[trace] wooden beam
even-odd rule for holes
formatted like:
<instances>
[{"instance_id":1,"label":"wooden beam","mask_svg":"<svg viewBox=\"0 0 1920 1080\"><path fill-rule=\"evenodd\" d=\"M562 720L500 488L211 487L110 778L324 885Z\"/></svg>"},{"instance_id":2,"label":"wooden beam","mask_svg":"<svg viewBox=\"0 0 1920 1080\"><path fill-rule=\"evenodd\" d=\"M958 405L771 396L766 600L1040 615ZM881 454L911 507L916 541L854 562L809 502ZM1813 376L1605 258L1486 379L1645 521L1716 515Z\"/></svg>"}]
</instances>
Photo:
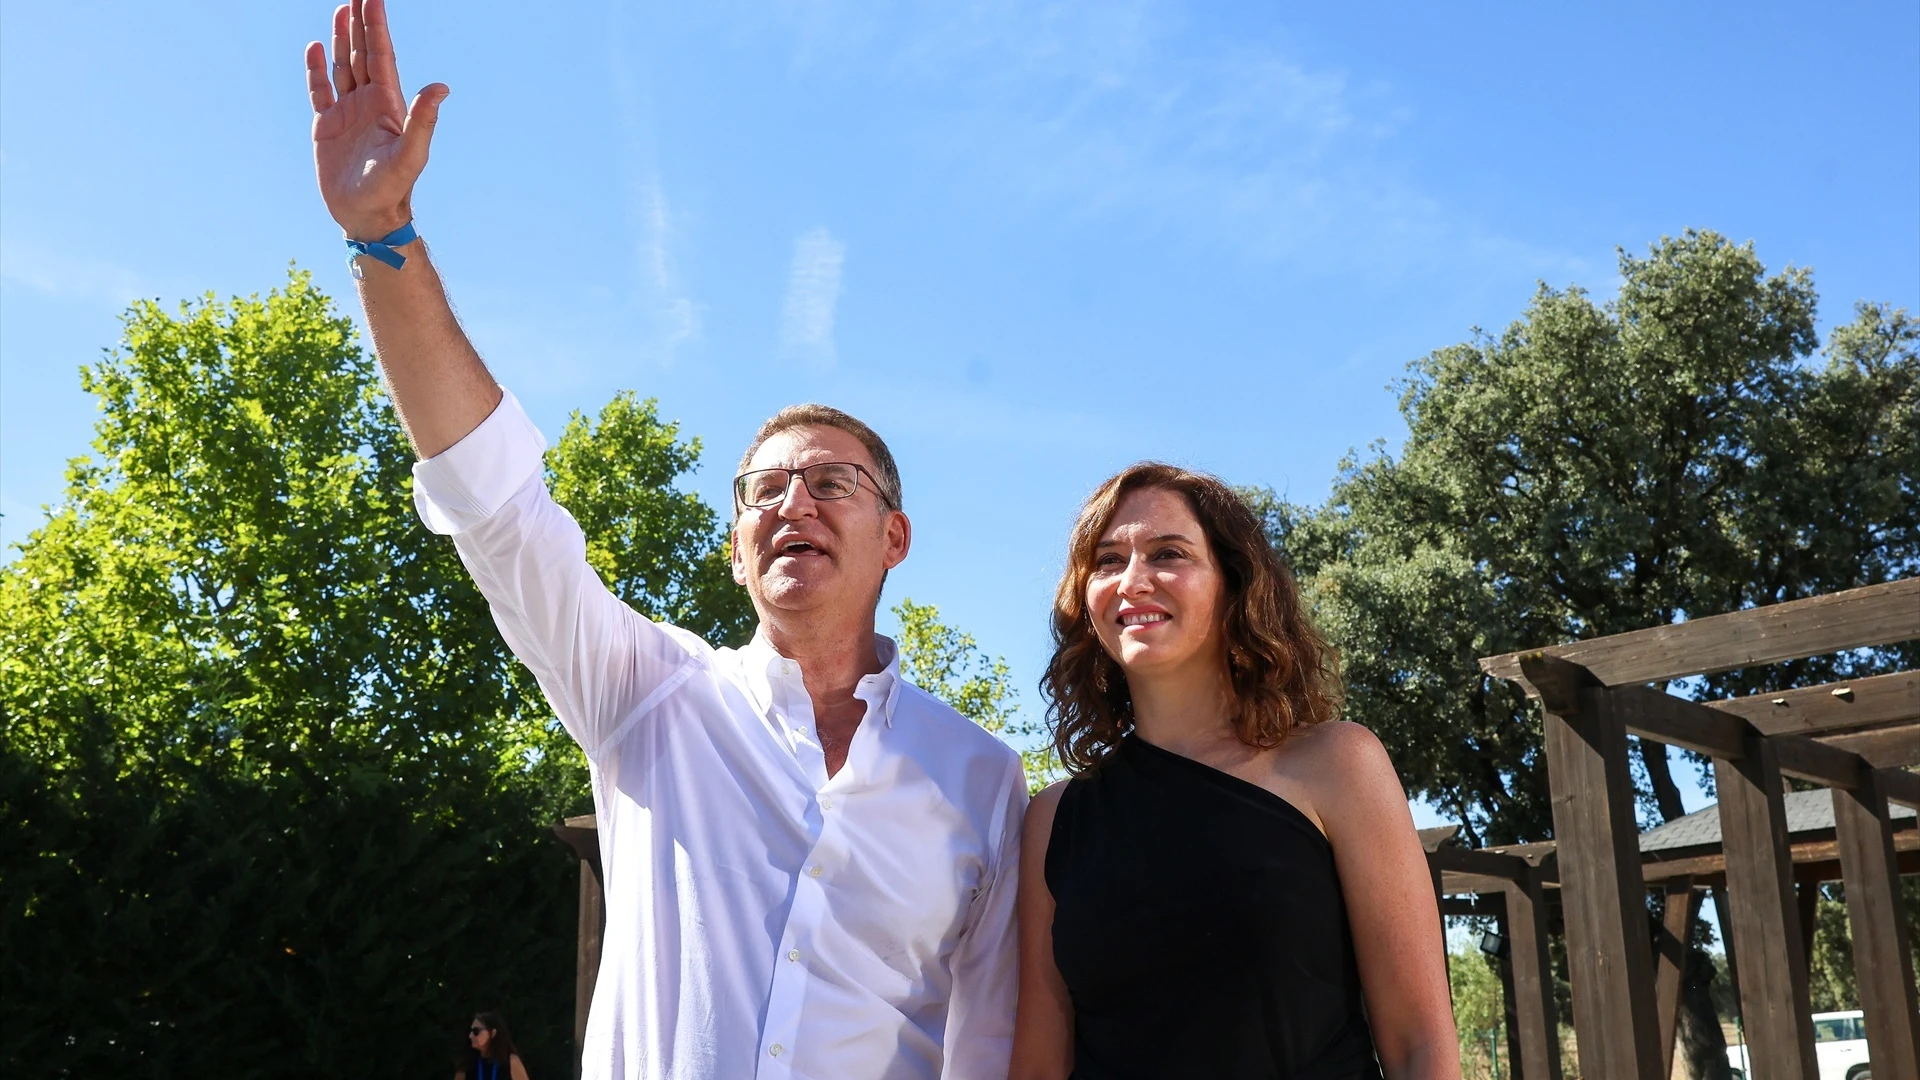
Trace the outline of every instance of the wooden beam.
<instances>
[{"instance_id":1,"label":"wooden beam","mask_svg":"<svg viewBox=\"0 0 1920 1080\"><path fill-rule=\"evenodd\" d=\"M1850 789L1858 786L1871 766L1856 754L1805 736L1762 736L1774 750L1779 767L1784 774L1818 783L1824 786Z\"/></svg>"},{"instance_id":2,"label":"wooden beam","mask_svg":"<svg viewBox=\"0 0 1920 1080\"><path fill-rule=\"evenodd\" d=\"M1738 991L1754 1076L1814 1080L1817 1074L1813 1045L1807 960L1800 935L1777 749L1767 737L1755 733L1749 736L1747 751L1738 761L1714 760L1734 944L1739 958Z\"/></svg>"},{"instance_id":3,"label":"wooden beam","mask_svg":"<svg viewBox=\"0 0 1920 1080\"><path fill-rule=\"evenodd\" d=\"M1531 868L1527 861L1518 856L1465 848L1451 848L1443 847L1427 853L1430 866L1439 870L1516 881Z\"/></svg>"},{"instance_id":4,"label":"wooden beam","mask_svg":"<svg viewBox=\"0 0 1920 1080\"><path fill-rule=\"evenodd\" d=\"M1737 716L1641 685L1612 687L1628 732L1718 758L1736 761L1742 755L1749 731L1758 734L1754 725ZM1829 786L1850 787L1857 785L1861 769L1872 767L1854 753L1807 736L1782 734L1766 736L1777 751L1781 769L1788 775Z\"/></svg>"},{"instance_id":5,"label":"wooden beam","mask_svg":"<svg viewBox=\"0 0 1920 1080\"><path fill-rule=\"evenodd\" d=\"M1877 772L1855 791L1833 790L1834 814L1856 966L1856 981L1865 1018L1871 1071L1876 1080L1920 1080L1920 1010L1909 948L1907 923L1902 910L1892 828L1885 796Z\"/></svg>"},{"instance_id":6,"label":"wooden beam","mask_svg":"<svg viewBox=\"0 0 1920 1080\"><path fill-rule=\"evenodd\" d=\"M1557 850L1581 1075L1589 1080L1661 1080L1658 1023L1653 1000L1652 945L1640 867L1626 731L1609 691L1575 664L1535 655L1521 659L1525 676L1543 690L1545 743Z\"/></svg>"},{"instance_id":7,"label":"wooden beam","mask_svg":"<svg viewBox=\"0 0 1920 1080\"><path fill-rule=\"evenodd\" d=\"M1649 887L1659 886L1676 877L1691 876L1697 886L1725 872L1725 857L1718 845L1703 845L1670 858L1649 858L1643 865L1643 875ZM1837 880L1840 851L1836 840L1828 837L1793 842L1791 852L1795 881ZM1903 873L1920 872L1920 831L1916 831L1914 819L1907 818L1893 822L1893 844ZM1822 876L1829 869L1833 873Z\"/></svg>"},{"instance_id":8,"label":"wooden beam","mask_svg":"<svg viewBox=\"0 0 1920 1080\"><path fill-rule=\"evenodd\" d=\"M1766 734L1815 734L1920 720L1920 670L1902 672L1784 691L1706 702L1709 707L1744 718Z\"/></svg>"},{"instance_id":9,"label":"wooden beam","mask_svg":"<svg viewBox=\"0 0 1920 1080\"><path fill-rule=\"evenodd\" d=\"M1549 865L1556 851L1556 844L1552 840L1508 845L1489 846L1478 850L1501 854L1507 854L1519 856L1533 866L1542 866Z\"/></svg>"},{"instance_id":10,"label":"wooden beam","mask_svg":"<svg viewBox=\"0 0 1920 1080\"><path fill-rule=\"evenodd\" d=\"M1692 928L1699 909L1701 893L1693 888L1691 879L1683 877L1667 882L1664 889L1663 914L1656 933L1655 987L1665 1076L1671 1076L1678 1023L1683 1001L1683 990Z\"/></svg>"},{"instance_id":11,"label":"wooden beam","mask_svg":"<svg viewBox=\"0 0 1920 1080\"><path fill-rule=\"evenodd\" d=\"M594 864L584 859L580 863L580 878L576 967L576 993L573 1050L576 1080L582 1076L585 1032L601 960L605 921L605 909L602 884Z\"/></svg>"},{"instance_id":12,"label":"wooden beam","mask_svg":"<svg viewBox=\"0 0 1920 1080\"><path fill-rule=\"evenodd\" d=\"M1549 919L1540 870L1534 867L1522 879L1509 882L1504 890L1509 968L1512 974L1513 1036L1510 1040L1514 1080L1561 1080L1562 1072L1550 956Z\"/></svg>"},{"instance_id":13,"label":"wooden beam","mask_svg":"<svg viewBox=\"0 0 1920 1080\"><path fill-rule=\"evenodd\" d=\"M1920 810L1920 774L1901 769L1879 768L1874 770L1875 781L1887 800Z\"/></svg>"},{"instance_id":14,"label":"wooden beam","mask_svg":"<svg viewBox=\"0 0 1920 1080\"><path fill-rule=\"evenodd\" d=\"M1500 894L1495 891L1479 891L1467 896L1449 895L1441 900L1441 915L1451 917L1476 917L1499 916L1504 912L1504 906L1499 902ZM1490 890L1500 888L1505 883L1486 878Z\"/></svg>"},{"instance_id":15,"label":"wooden beam","mask_svg":"<svg viewBox=\"0 0 1920 1080\"><path fill-rule=\"evenodd\" d=\"M1622 705L1622 718L1630 733L1714 757L1737 758L1744 752L1746 734L1751 727L1746 721L1646 686L1631 685L1614 687L1616 698Z\"/></svg>"},{"instance_id":16,"label":"wooden beam","mask_svg":"<svg viewBox=\"0 0 1920 1080\"><path fill-rule=\"evenodd\" d=\"M1796 910L1800 931L1803 954L1810 959L1813 955L1814 941L1816 935L1820 881L1801 880L1796 874L1795 885Z\"/></svg>"},{"instance_id":17,"label":"wooden beam","mask_svg":"<svg viewBox=\"0 0 1920 1080\"><path fill-rule=\"evenodd\" d=\"M585 1029L601 960L605 921L605 909L596 818L593 814L568 818L551 830L573 850L580 861L580 881L577 912L576 993L573 1039L574 1077L578 1080L582 1076Z\"/></svg>"},{"instance_id":18,"label":"wooden beam","mask_svg":"<svg viewBox=\"0 0 1920 1080\"><path fill-rule=\"evenodd\" d=\"M1606 684L1640 683L1711 673L1920 638L1920 577L1819 596L1546 648L1547 653L1580 664ZM1520 658L1527 650L1480 659L1482 670L1497 677L1525 682Z\"/></svg>"},{"instance_id":19,"label":"wooden beam","mask_svg":"<svg viewBox=\"0 0 1920 1080\"><path fill-rule=\"evenodd\" d=\"M1920 764L1920 724L1913 724L1817 737L1821 742L1857 754L1875 768L1901 769Z\"/></svg>"}]
</instances>

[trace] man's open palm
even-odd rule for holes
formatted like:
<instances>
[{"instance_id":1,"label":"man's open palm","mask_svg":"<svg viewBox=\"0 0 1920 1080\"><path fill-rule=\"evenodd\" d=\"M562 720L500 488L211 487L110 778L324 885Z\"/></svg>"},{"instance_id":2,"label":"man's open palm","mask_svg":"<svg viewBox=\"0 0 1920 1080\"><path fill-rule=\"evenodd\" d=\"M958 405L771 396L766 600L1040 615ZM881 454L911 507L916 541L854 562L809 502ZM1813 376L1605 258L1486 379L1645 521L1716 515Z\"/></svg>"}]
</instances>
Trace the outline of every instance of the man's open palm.
<instances>
[{"instance_id":1,"label":"man's open palm","mask_svg":"<svg viewBox=\"0 0 1920 1080\"><path fill-rule=\"evenodd\" d=\"M333 63L329 77L326 48L318 40L309 44L305 56L309 92L315 114L313 129L315 161L320 190L329 211L352 239L375 240L411 220L410 194L427 161L432 127L449 88L439 82L422 88L409 109L402 96L384 0L355 0L335 10L332 31Z\"/></svg>"}]
</instances>

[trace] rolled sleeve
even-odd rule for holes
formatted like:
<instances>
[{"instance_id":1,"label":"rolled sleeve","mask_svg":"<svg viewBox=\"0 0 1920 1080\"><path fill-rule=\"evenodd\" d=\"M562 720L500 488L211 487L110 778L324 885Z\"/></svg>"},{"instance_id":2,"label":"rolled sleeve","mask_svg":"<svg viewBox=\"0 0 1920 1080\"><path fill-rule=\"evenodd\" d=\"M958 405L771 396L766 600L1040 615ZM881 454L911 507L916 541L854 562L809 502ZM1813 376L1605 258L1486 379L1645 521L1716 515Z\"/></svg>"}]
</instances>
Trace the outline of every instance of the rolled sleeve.
<instances>
[{"instance_id":1,"label":"rolled sleeve","mask_svg":"<svg viewBox=\"0 0 1920 1080\"><path fill-rule=\"evenodd\" d=\"M490 518L530 479L541 472L546 441L511 393L503 390L502 400L485 420L452 447L413 466L415 511L432 532L455 536Z\"/></svg>"}]
</instances>

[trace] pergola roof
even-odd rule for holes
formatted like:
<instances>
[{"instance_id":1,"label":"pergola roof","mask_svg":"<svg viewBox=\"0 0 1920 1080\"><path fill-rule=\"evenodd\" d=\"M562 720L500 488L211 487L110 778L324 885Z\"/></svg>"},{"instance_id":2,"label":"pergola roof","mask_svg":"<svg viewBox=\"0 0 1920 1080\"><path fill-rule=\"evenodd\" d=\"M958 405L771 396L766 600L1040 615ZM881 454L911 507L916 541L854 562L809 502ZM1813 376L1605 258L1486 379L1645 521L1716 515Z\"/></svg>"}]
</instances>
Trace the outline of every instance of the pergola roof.
<instances>
[{"instance_id":1,"label":"pergola roof","mask_svg":"<svg viewBox=\"0 0 1920 1080\"><path fill-rule=\"evenodd\" d=\"M1717 803L1641 833L1638 843L1642 854L1721 844L1722 836L1719 808ZM1788 832L1794 841L1802 840L1804 834L1833 831L1836 826L1831 793L1825 790L1789 792L1783 798ZM1917 812L1911 807L1895 804L1890 807L1890 817L1896 820L1916 818Z\"/></svg>"}]
</instances>

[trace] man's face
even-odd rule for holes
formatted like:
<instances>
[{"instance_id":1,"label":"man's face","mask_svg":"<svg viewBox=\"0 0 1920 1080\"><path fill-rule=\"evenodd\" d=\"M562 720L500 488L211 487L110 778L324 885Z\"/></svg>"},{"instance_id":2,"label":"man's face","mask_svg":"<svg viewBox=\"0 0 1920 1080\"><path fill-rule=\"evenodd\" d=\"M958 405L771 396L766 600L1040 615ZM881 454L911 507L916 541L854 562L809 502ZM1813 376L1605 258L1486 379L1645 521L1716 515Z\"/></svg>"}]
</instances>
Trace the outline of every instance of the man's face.
<instances>
[{"instance_id":1,"label":"man's face","mask_svg":"<svg viewBox=\"0 0 1920 1080\"><path fill-rule=\"evenodd\" d=\"M873 610L885 572L905 559L910 543L910 527L905 513L888 509L869 475L861 475L857 492L849 498L816 500L797 476L793 477L781 502L770 506L741 509L733 529L732 564L734 578L747 589L763 622L772 611L795 612L839 609ZM876 470L863 444L852 434L827 426L805 426L778 433L759 446L744 471L771 468L799 469L822 461L853 462L873 474Z\"/></svg>"}]
</instances>

